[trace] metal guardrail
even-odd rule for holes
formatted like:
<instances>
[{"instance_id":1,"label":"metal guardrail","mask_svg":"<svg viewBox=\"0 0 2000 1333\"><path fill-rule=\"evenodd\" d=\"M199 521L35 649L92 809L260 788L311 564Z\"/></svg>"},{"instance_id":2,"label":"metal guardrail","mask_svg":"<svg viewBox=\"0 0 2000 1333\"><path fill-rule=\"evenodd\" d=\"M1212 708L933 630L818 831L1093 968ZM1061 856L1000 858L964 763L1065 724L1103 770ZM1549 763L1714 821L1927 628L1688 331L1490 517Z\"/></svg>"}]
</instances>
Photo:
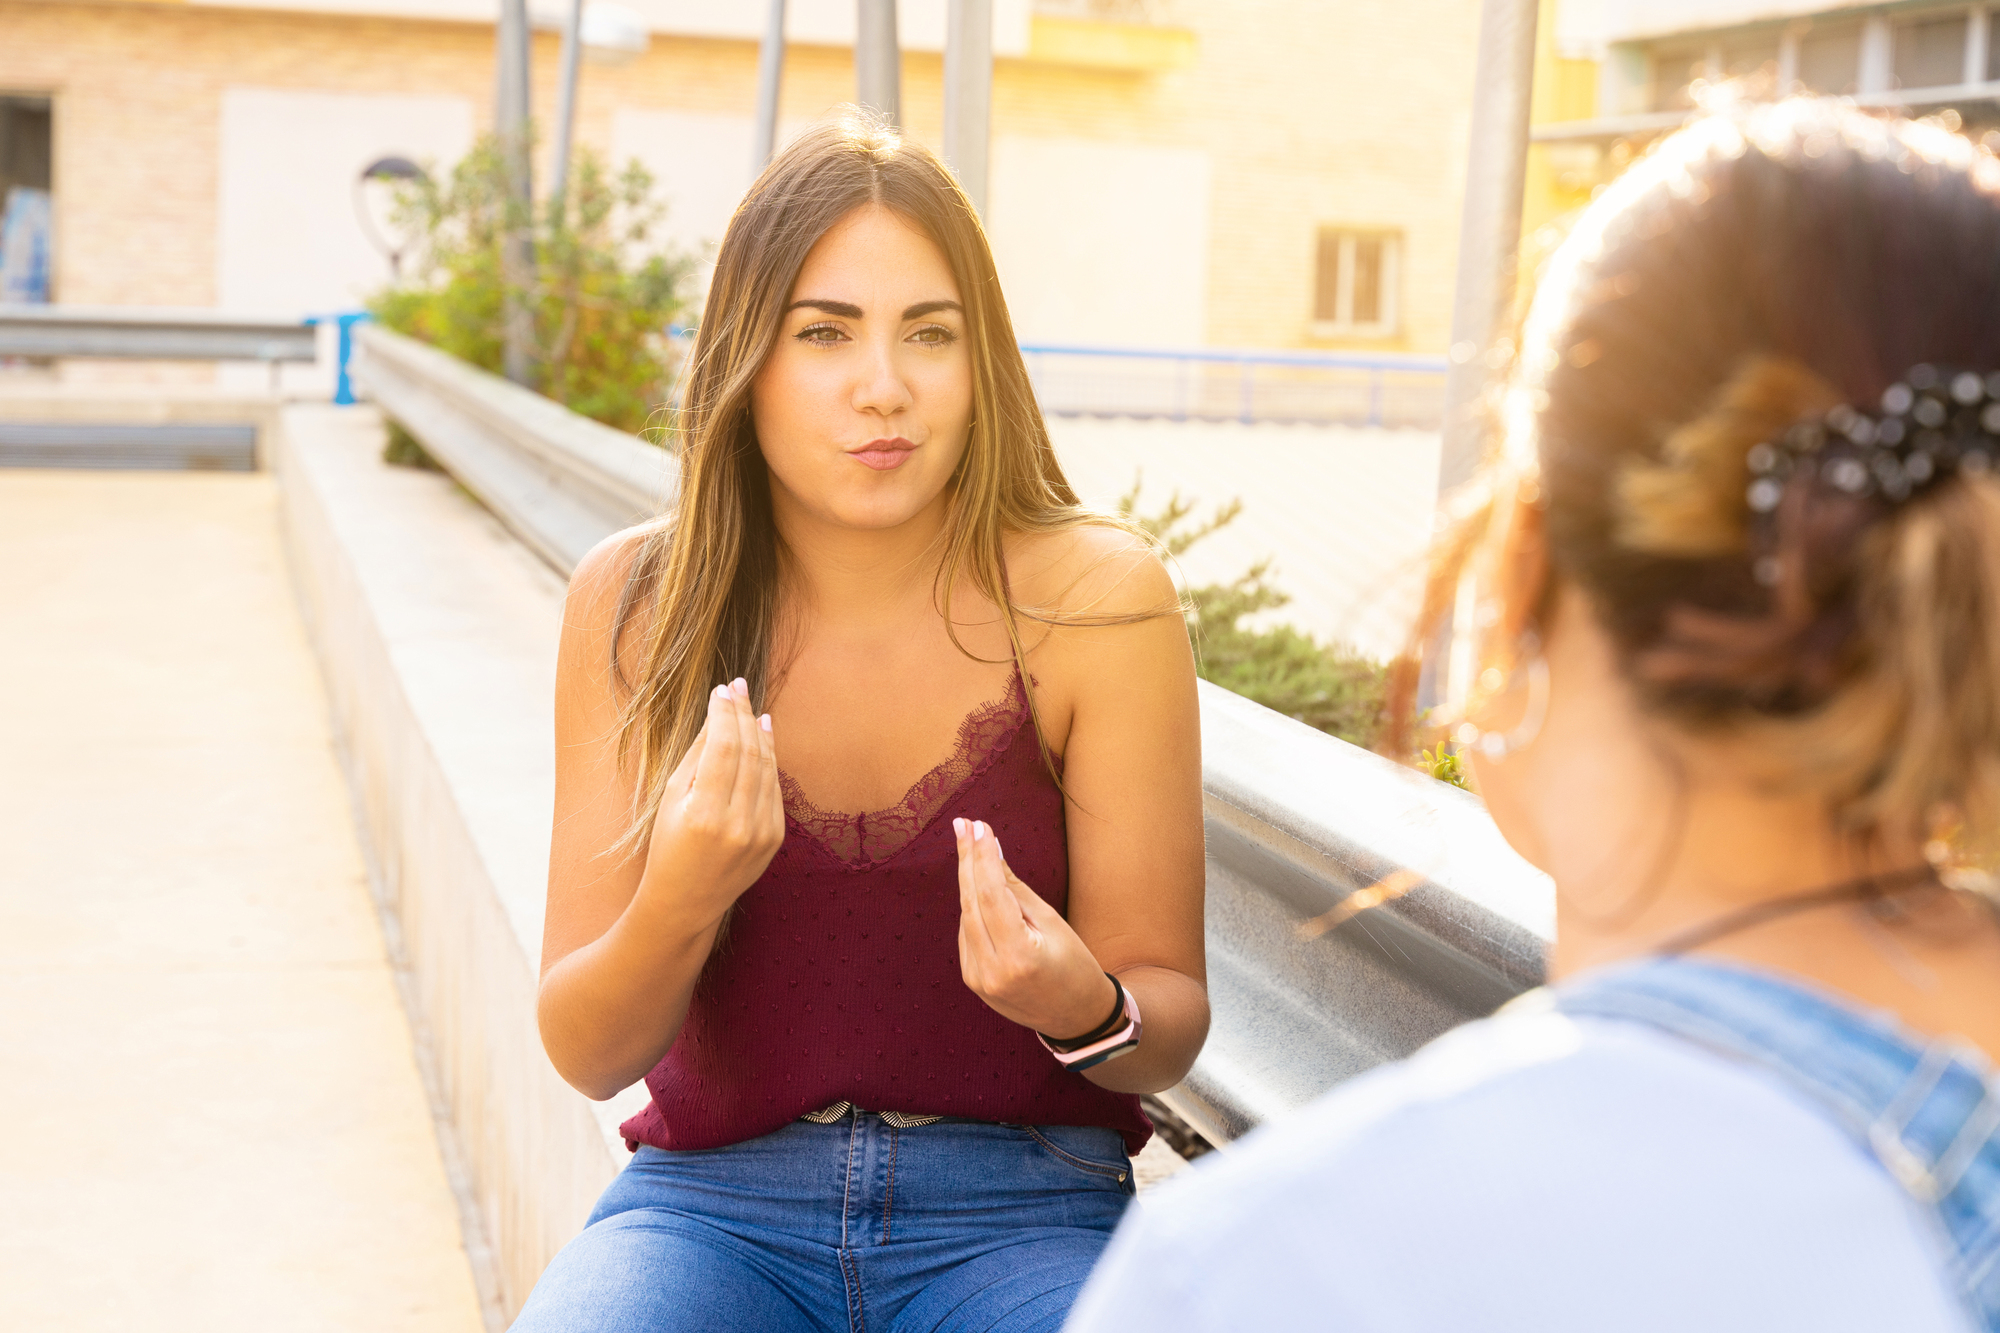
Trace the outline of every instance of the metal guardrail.
<instances>
[{"instance_id":1,"label":"metal guardrail","mask_svg":"<svg viewBox=\"0 0 2000 1333\"><path fill-rule=\"evenodd\" d=\"M1059 416L1099 416L1437 429L1441 420L1447 363L1436 357L1203 349L1188 351L1029 344L1021 348L1044 413Z\"/></svg>"},{"instance_id":2,"label":"metal guardrail","mask_svg":"<svg viewBox=\"0 0 2000 1333\"><path fill-rule=\"evenodd\" d=\"M1213 1027L1190 1076L1162 1099L1213 1142L1224 1143L1371 1066L1408 1054L1437 1034L1538 983L1554 923L1553 888L1509 849L1475 798L1203 682L1200 693L1207 865L1207 931ZM566 574L602 536L658 511L670 492L666 452L576 416L546 399L378 327L362 327L355 376L365 390L549 563Z\"/></svg>"},{"instance_id":3,"label":"metal guardrail","mask_svg":"<svg viewBox=\"0 0 2000 1333\"><path fill-rule=\"evenodd\" d=\"M71 357L176 360L228 360L312 362L317 359L317 333L313 322L255 318L202 309L0 304L0 357L67 358Z\"/></svg>"},{"instance_id":4,"label":"metal guardrail","mask_svg":"<svg viewBox=\"0 0 2000 1333\"><path fill-rule=\"evenodd\" d=\"M581 416L532 391L479 370L439 350L371 323L354 328L355 356L351 372L357 386L422 442L425 450L545 560L567 575L591 548L611 533L660 514L672 492L673 473L668 452Z\"/></svg>"},{"instance_id":5,"label":"metal guardrail","mask_svg":"<svg viewBox=\"0 0 2000 1333\"><path fill-rule=\"evenodd\" d=\"M1554 888L1507 846L1477 798L1203 681L1200 687L1207 873L1207 942L1212 1023L1208 1042L1187 1079L1162 1099L1213 1142L1222 1143L1375 1065L1407 1055L1442 1032L1541 982L1544 950L1554 935Z\"/></svg>"},{"instance_id":6,"label":"metal guardrail","mask_svg":"<svg viewBox=\"0 0 2000 1333\"><path fill-rule=\"evenodd\" d=\"M239 422L100 423L0 421L0 467L135 470L255 471L258 426Z\"/></svg>"}]
</instances>

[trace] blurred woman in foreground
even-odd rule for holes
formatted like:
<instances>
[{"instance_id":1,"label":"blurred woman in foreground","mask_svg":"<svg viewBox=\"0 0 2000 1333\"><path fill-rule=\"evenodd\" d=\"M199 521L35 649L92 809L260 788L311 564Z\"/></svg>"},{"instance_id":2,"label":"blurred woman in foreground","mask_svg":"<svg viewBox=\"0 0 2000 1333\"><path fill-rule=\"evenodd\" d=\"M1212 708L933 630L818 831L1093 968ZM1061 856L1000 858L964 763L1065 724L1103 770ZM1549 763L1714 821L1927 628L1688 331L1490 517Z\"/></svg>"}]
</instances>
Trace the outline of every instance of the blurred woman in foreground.
<instances>
[{"instance_id":1,"label":"blurred woman in foreground","mask_svg":"<svg viewBox=\"0 0 2000 1333\"><path fill-rule=\"evenodd\" d=\"M1594 203L1551 263L1528 319L1486 500L1441 557L1430 603L1479 649L1455 727L1492 815L1512 845L1555 879L1560 900L1552 987L1346 1087L1159 1195L1126 1222L1073 1317L1070 1329L2000 1330L2000 919L1990 875L2000 829L2000 162L1945 129L1798 101L1709 119L1670 138Z\"/></svg>"}]
</instances>

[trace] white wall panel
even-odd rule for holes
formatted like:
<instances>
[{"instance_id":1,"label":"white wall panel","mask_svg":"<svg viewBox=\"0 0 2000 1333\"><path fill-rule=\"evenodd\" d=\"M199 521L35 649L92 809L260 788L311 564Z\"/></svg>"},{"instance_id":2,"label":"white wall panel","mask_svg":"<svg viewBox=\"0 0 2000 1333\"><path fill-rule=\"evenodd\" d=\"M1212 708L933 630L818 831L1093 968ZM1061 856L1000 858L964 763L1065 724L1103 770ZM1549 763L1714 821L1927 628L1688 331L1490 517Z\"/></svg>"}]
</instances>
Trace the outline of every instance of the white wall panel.
<instances>
[{"instance_id":1,"label":"white wall panel","mask_svg":"<svg viewBox=\"0 0 2000 1333\"><path fill-rule=\"evenodd\" d=\"M618 170L635 157L656 177L656 191L669 205L663 234L680 247L695 252L720 243L731 215L751 181L753 122L747 117L675 111L624 109L613 113L611 165ZM788 140L800 126L781 125L780 140ZM709 265L705 263L701 284L705 288Z\"/></svg>"},{"instance_id":2,"label":"white wall panel","mask_svg":"<svg viewBox=\"0 0 2000 1333\"><path fill-rule=\"evenodd\" d=\"M354 309L390 278L386 258L367 240L356 214L352 188L363 167L380 156L399 154L430 165L449 167L469 148L474 134L472 105L460 98L360 95L230 87L222 93L218 225L218 305L227 310L302 316ZM286 370L287 383L316 384L324 377L304 368ZM239 379L246 368L224 368Z\"/></svg>"},{"instance_id":3,"label":"white wall panel","mask_svg":"<svg viewBox=\"0 0 2000 1333\"><path fill-rule=\"evenodd\" d=\"M1205 343L1211 164L1205 151L1063 139L1000 137L994 143L989 229L1009 307L1023 342L1193 348Z\"/></svg>"},{"instance_id":4,"label":"white wall panel","mask_svg":"<svg viewBox=\"0 0 2000 1333\"><path fill-rule=\"evenodd\" d=\"M1437 491L1439 439L1435 433L1408 430L1120 419L1053 418L1048 425L1065 472L1085 503L1110 507L1141 478L1139 513L1158 513L1173 492L1197 502L1200 517L1233 499L1243 500L1242 516L1174 561L1176 576L1187 586L1233 581L1259 560L1271 560L1270 580L1293 599L1287 606L1257 616L1254 625L1291 624L1327 642L1345 643L1383 661L1401 651L1419 609Z\"/></svg>"}]
</instances>

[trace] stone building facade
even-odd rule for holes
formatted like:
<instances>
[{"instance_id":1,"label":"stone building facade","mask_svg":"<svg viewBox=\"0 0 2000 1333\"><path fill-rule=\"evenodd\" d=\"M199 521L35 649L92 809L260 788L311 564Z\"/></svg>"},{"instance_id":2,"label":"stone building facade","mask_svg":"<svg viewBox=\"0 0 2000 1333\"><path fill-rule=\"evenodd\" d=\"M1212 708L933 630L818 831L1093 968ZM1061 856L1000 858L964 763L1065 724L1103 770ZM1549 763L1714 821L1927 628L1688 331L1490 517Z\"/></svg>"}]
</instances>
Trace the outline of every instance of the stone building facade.
<instances>
[{"instance_id":1,"label":"stone building facade","mask_svg":"<svg viewBox=\"0 0 2000 1333\"><path fill-rule=\"evenodd\" d=\"M990 227L1024 340L1121 346L1307 347L1437 353L1447 345L1478 7L1473 0L998 0ZM0 99L51 110L55 300L81 304L211 306L292 314L352 308L388 274L354 218L353 181L364 162L391 152L447 165L491 122L495 6L475 0L183 0L0 0ZM578 141L616 160L639 156L659 176L679 239L690 245L716 239L747 179L763 0L648 0L632 9L648 31L645 51L619 64L585 64L579 104ZM786 133L853 95L852 0L794 0L780 124ZM941 125L943 0L904 0L903 124L934 143ZM533 48L535 113L545 119L555 106L559 35L540 20Z\"/></svg>"},{"instance_id":2,"label":"stone building facade","mask_svg":"<svg viewBox=\"0 0 2000 1333\"><path fill-rule=\"evenodd\" d=\"M1663 135L1686 122L1707 90L1728 84L1731 95L1762 99L1801 94L1847 97L1862 106L1935 117L2000 147L2000 6L1956 0L1545 0L1527 208L1529 225L1558 218L1586 201Z\"/></svg>"}]
</instances>

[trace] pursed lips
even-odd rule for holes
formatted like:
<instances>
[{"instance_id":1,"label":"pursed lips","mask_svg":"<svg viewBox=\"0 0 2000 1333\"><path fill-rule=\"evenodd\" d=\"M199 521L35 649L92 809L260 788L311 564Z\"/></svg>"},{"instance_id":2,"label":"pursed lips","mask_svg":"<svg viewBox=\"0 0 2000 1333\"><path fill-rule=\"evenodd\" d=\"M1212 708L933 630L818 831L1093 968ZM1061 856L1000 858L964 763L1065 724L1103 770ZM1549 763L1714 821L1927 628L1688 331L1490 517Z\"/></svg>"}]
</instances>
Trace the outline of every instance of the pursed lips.
<instances>
[{"instance_id":1,"label":"pursed lips","mask_svg":"<svg viewBox=\"0 0 2000 1333\"><path fill-rule=\"evenodd\" d=\"M873 470L884 471L899 467L919 446L903 437L872 440L857 449L847 451L850 456Z\"/></svg>"}]
</instances>

